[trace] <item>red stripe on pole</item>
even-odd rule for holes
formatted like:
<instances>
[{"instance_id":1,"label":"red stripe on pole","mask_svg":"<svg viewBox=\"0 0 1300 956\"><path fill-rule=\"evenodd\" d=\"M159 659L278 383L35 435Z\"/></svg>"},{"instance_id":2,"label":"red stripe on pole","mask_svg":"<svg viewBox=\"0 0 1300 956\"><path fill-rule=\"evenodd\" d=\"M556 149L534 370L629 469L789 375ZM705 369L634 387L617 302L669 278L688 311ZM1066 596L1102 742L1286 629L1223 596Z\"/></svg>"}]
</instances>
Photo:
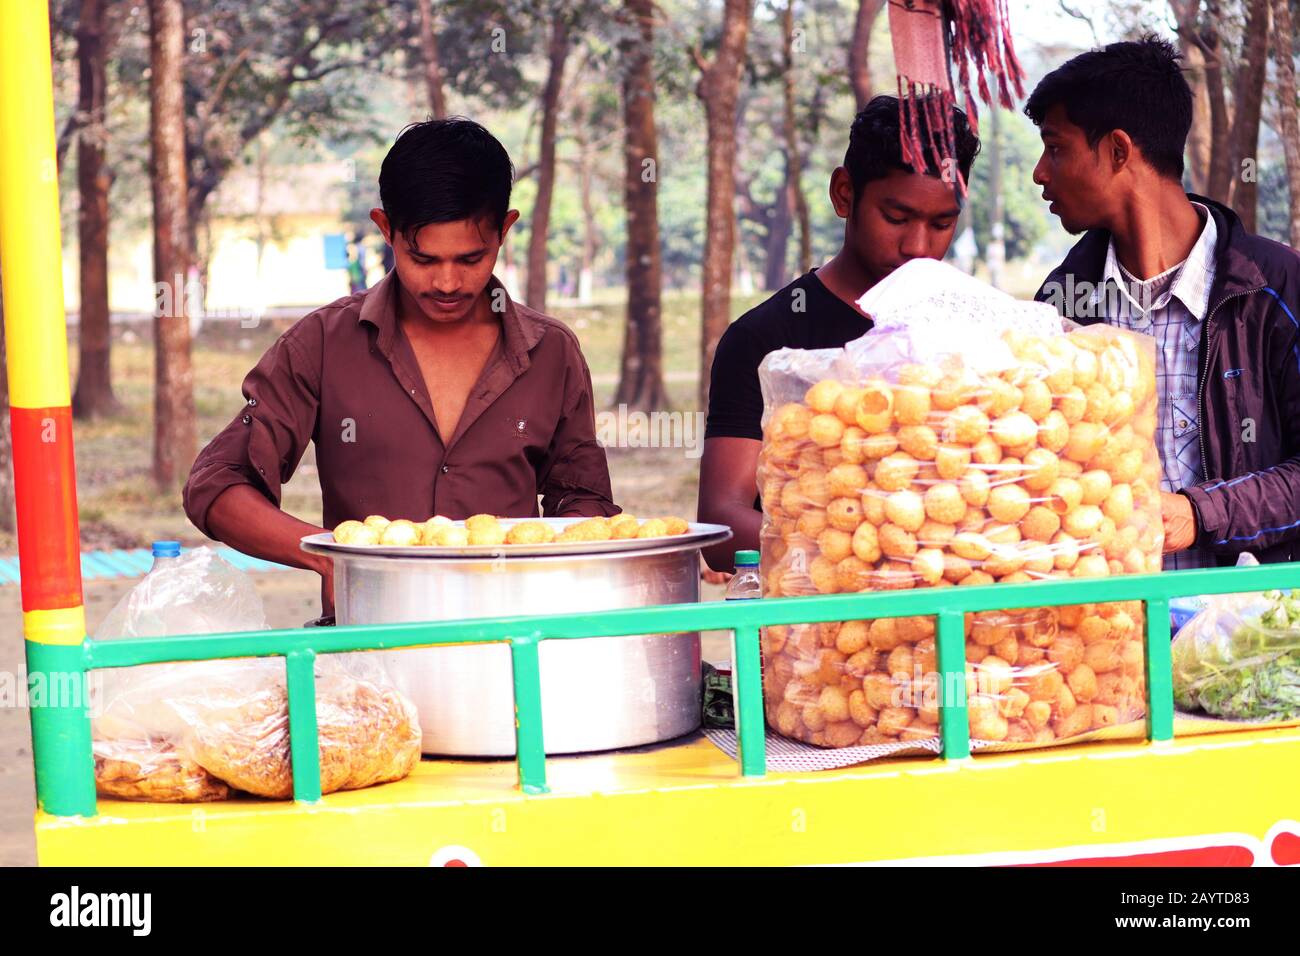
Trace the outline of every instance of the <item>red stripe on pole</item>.
<instances>
[{"instance_id":1,"label":"red stripe on pole","mask_svg":"<svg viewBox=\"0 0 1300 956\"><path fill-rule=\"evenodd\" d=\"M52 408L31 408L11 407L10 414L23 610L28 611L72 607L82 604L79 546L79 529L76 499L71 409L67 406Z\"/></svg>"}]
</instances>

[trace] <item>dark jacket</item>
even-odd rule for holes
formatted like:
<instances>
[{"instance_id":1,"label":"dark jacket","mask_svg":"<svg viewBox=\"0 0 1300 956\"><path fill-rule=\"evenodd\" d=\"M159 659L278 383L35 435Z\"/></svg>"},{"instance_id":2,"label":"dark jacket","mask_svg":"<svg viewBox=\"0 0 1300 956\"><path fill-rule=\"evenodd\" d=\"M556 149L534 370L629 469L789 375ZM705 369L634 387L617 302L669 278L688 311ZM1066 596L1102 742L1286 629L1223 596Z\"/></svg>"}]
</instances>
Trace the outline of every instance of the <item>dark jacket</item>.
<instances>
[{"instance_id":1,"label":"dark jacket","mask_svg":"<svg viewBox=\"0 0 1300 956\"><path fill-rule=\"evenodd\" d=\"M1199 425L1204 481L1183 491L1195 505L1200 531L1197 545L1215 554L1220 564L1232 564L1239 553L1249 550L1262 562L1281 562L1300 557L1300 321L1300 253L1285 245L1248 233L1232 210L1210 199L1189 196L1209 208L1217 224L1216 271L1199 345ZM1103 321L1100 316L1086 314L1087 292L1102 280L1110 236L1104 229L1087 232L1045 282L1035 298L1053 303L1064 316L1085 325Z\"/></svg>"}]
</instances>

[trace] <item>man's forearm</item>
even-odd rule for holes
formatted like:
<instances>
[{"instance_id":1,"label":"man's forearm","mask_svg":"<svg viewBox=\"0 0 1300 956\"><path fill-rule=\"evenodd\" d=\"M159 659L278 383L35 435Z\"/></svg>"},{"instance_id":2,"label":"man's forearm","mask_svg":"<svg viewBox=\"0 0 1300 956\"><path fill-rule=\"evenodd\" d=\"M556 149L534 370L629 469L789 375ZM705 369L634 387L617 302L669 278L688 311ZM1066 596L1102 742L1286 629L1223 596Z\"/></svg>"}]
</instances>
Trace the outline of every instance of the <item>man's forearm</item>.
<instances>
[{"instance_id":1,"label":"man's forearm","mask_svg":"<svg viewBox=\"0 0 1300 956\"><path fill-rule=\"evenodd\" d=\"M733 571L735 552L742 550L759 550L760 532L763 514L749 506L731 505L721 507L701 509L700 521L730 525L734 536L726 542L704 549L704 558L709 567L716 571Z\"/></svg>"},{"instance_id":2,"label":"man's forearm","mask_svg":"<svg viewBox=\"0 0 1300 956\"><path fill-rule=\"evenodd\" d=\"M326 573L330 571L330 560L322 556L309 554L300 549L300 538L326 530L286 514L250 485L240 484L227 489L215 499L208 512L207 523L210 530L222 542L245 554L286 565Z\"/></svg>"}]
</instances>

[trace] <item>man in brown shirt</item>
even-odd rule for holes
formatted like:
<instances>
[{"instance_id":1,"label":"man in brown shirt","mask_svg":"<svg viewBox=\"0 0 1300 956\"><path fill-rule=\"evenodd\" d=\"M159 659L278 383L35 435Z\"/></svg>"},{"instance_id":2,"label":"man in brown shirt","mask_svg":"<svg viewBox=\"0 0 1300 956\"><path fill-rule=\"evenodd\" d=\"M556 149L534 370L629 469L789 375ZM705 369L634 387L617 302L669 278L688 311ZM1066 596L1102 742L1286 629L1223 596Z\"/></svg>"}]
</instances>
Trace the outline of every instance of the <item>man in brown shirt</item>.
<instances>
[{"instance_id":1,"label":"man in brown shirt","mask_svg":"<svg viewBox=\"0 0 1300 956\"><path fill-rule=\"evenodd\" d=\"M310 313L281 336L244 380L245 408L198 455L183 493L187 515L202 532L250 555L320 572L325 613L332 613L332 570L329 560L300 551L300 537L324 530L279 510L281 486L292 476L310 440L315 442L325 528L372 514L422 520L438 513L457 520L481 512L520 517L544 515L615 515L605 454L596 441L591 378L575 335L564 324L513 302L492 273L503 238L520 214L507 208L513 171L504 147L477 123L455 119L416 124L402 132L382 165L379 183L382 206L370 215L394 250L395 268L377 285Z\"/></svg>"}]
</instances>

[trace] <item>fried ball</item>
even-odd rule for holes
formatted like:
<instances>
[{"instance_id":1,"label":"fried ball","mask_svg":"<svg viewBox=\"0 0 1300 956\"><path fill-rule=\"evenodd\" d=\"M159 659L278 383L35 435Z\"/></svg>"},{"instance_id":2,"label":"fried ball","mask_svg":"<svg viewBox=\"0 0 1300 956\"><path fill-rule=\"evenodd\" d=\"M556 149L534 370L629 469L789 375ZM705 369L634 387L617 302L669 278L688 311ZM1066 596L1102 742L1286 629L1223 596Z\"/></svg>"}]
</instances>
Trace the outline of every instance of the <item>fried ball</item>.
<instances>
[{"instance_id":1,"label":"fried ball","mask_svg":"<svg viewBox=\"0 0 1300 956\"><path fill-rule=\"evenodd\" d=\"M1016 483L996 486L990 491L987 505L990 515L997 520L1009 524L1014 524L1027 514L1031 506L1031 500L1027 491Z\"/></svg>"},{"instance_id":2,"label":"fried ball","mask_svg":"<svg viewBox=\"0 0 1300 956\"><path fill-rule=\"evenodd\" d=\"M842 440L846 426L836 415L828 413L814 416L809 425L809 439L818 446L822 448L828 448L838 446Z\"/></svg>"},{"instance_id":3,"label":"fried ball","mask_svg":"<svg viewBox=\"0 0 1300 956\"><path fill-rule=\"evenodd\" d=\"M896 560L889 560L880 564L872 576L870 588L876 590L895 590L910 589L916 585L916 577L912 571L909 563Z\"/></svg>"},{"instance_id":4,"label":"fried ball","mask_svg":"<svg viewBox=\"0 0 1300 956\"><path fill-rule=\"evenodd\" d=\"M1002 460L1003 454L1002 449L992 437L987 435L975 444L972 449L972 458L975 465L989 466L996 465Z\"/></svg>"},{"instance_id":5,"label":"fried ball","mask_svg":"<svg viewBox=\"0 0 1300 956\"><path fill-rule=\"evenodd\" d=\"M1037 422L1041 422L1052 409L1053 401L1052 391L1043 379L1031 379L1021 386L1022 394L1021 411Z\"/></svg>"},{"instance_id":6,"label":"fried ball","mask_svg":"<svg viewBox=\"0 0 1300 956\"><path fill-rule=\"evenodd\" d=\"M990 433L995 441L1003 447L1026 445L1035 442L1038 432L1038 423L1024 412L1011 412L992 421Z\"/></svg>"},{"instance_id":7,"label":"fried ball","mask_svg":"<svg viewBox=\"0 0 1300 956\"><path fill-rule=\"evenodd\" d=\"M934 460L936 471L941 478L948 480L956 480L963 475L971 463L971 450L968 446L953 444L944 444L938 448Z\"/></svg>"},{"instance_id":8,"label":"fried ball","mask_svg":"<svg viewBox=\"0 0 1300 956\"><path fill-rule=\"evenodd\" d=\"M862 494L868 483L867 471L861 465L845 462L831 469L827 474L826 482L831 498L856 497Z\"/></svg>"},{"instance_id":9,"label":"fried ball","mask_svg":"<svg viewBox=\"0 0 1300 956\"><path fill-rule=\"evenodd\" d=\"M901 427L898 431L897 436L899 447L905 452L922 461L933 461L936 457L939 446L939 440L935 430L926 425L910 425Z\"/></svg>"},{"instance_id":10,"label":"fried ball","mask_svg":"<svg viewBox=\"0 0 1300 956\"><path fill-rule=\"evenodd\" d=\"M879 548L883 555L895 559L911 559L917 553L918 547L915 535L903 528L893 523L887 523L881 526L877 534Z\"/></svg>"},{"instance_id":11,"label":"fried ball","mask_svg":"<svg viewBox=\"0 0 1300 956\"><path fill-rule=\"evenodd\" d=\"M860 498L864 520L878 527L885 523L884 506L885 495L877 488L869 487Z\"/></svg>"},{"instance_id":12,"label":"fried ball","mask_svg":"<svg viewBox=\"0 0 1300 956\"><path fill-rule=\"evenodd\" d=\"M1100 508L1095 505L1083 504L1065 514L1062 519L1062 529L1076 538L1086 538L1096 532L1105 517Z\"/></svg>"},{"instance_id":13,"label":"fried ball","mask_svg":"<svg viewBox=\"0 0 1300 956\"><path fill-rule=\"evenodd\" d=\"M1044 448L1034 448L1027 452L1022 462L1023 470L1022 482L1029 491L1046 491L1059 476L1060 462L1056 454Z\"/></svg>"},{"instance_id":14,"label":"fried ball","mask_svg":"<svg viewBox=\"0 0 1300 956\"><path fill-rule=\"evenodd\" d=\"M893 418L894 398L892 389L884 382L871 382L865 386L859 398L855 413L856 424L868 434L874 434L890 430Z\"/></svg>"},{"instance_id":15,"label":"fried ball","mask_svg":"<svg viewBox=\"0 0 1300 956\"><path fill-rule=\"evenodd\" d=\"M470 542L469 533L463 526L455 525L439 526L435 532L433 544L443 547L463 547L468 546Z\"/></svg>"},{"instance_id":16,"label":"fried ball","mask_svg":"<svg viewBox=\"0 0 1300 956\"><path fill-rule=\"evenodd\" d=\"M398 519L384 526L379 536L379 543L384 545L399 546L419 545L421 537L421 528L411 521L406 519Z\"/></svg>"},{"instance_id":17,"label":"fried ball","mask_svg":"<svg viewBox=\"0 0 1300 956\"><path fill-rule=\"evenodd\" d=\"M874 568L853 554L836 563L835 569L836 590L841 593L851 593L858 592L868 589Z\"/></svg>"},{"instance_id":18,"label":"fried ball","mask_svg":"<svg viewBox=\"0 0 1300 956\"><path fill-rule=\"evenodd\" d=\"M883 554L879 539L879 533L875 525L868 522L862 522L854 531L851 538L851 549L853 554L863 561L872 564L878 562Z\"/></svg>"},{"instance_id":19,"label":"fried ball","mask_svg":"<svg viewBox=\"0 0 1300 956\"><path fill-rule=\"evenodd\" d=\"M892 492L885 500L885 516L888 521L909 532L917 532L925 522L926 510L922 496L908 489Z\"/></svg>"},{"instance_id":20,"label":"fried ball","mask_svg":"<svg viewBox=\"0 0 1300 956\"><path fill-rule=\"evenodd\" d=\"M989 557L992 551L992 544L984 534L976 532L960 532L954 535L950 548L954 554L968 561L982 561Z\"/></svg>"},{"instance_id":21,"label":"fried ball","mask_svg":"<svg viewBox=\"0 0 1300 956\"><path fill-rule=\"evenodd\" d=\"M367 527L361 522L354 520L345 520L336 526L333 531L333 540L338 543L345 544L350 544L354 543L353 538L361 531Z\"/></svg>"},{"instance_id":22,"label":"fried ball","mask_svg":"<svg viewBox=\"0 0 1300 956\"><path fill-rule=\"evenodd\" d=\"M918 545L947 549L956 533L956 526L928 519L917 533Z\"/></svg>"},{"instance_id":23,"label":"fried ball","mask_svg":"<svg viewBox=\"0 0 1300 956\"><path fill-rule=\"evenodd\" d=\"M690 526L689 522L679 517L671 516L664 519L665 524L667 529L666 534L670 536L675 536L685 534L689 532Z\"/></svg>"},{"instance_id":24,"label":"fried ball","mask_svg":"<svg viewBox=\"0 0 1300 956\"><path fill-rule=\"evenodd\" d=\"M641 523L632 515L624 513L610 518L609 525L612 539L622 540L635 539L638 535Z\"/></svg>"},{"instance_id":25,"label":"fried ball","mask_svg":"<svg viewBox=\"0 0 1300 956\"><path fill-rule=\"evenodd\" d=\"M1057 738L1063 738L1077 735L1086 732L1092 728L1092 710L1090 704L1079 704L1070 715L1056 718L1050 725Z\"/></svg>"},{"instance_id":26,"label":"fried ball","mask_svg":"<svg viewBox=\"0 0 1300 956\"><path fill-rule=\"evenodd\" d=\"M810 562L808 570L808 576L817 592L825 594L836 593L838 588L836 571L837 563L830 561L827 557L820 555Z\"/></svg>"},{"instance_id":27,"label":"fried ball","mask_svg":"<svg viewBox=\"0 0 1300 956\"><path fill-rule=\"evenodd\" d=\"M894 737L898 735L911 723L915 716L915 711L909 707L897 707L887 706L879 710L876 725L879 732L889 737Z\"/></svg>"},{"instance_id":28,"label":"fried ball","mask_svg":"<svg viewBox=\"0 0 1300 956\"><path fill-rule=\"evenodd\" d=\"M1062 519L1053 511L1044 505L1033 505L1019 524L1019 528L1024 539L1051 542L1060 529Z\"/></svg>"},{"instance_id":29,"label":"fried ball","mask_svg":"<svg viewBox=\"0 0 1300 956\"><path fill-rule=\"evenodd\" d=\"M481 523L474 527L469 527L467 523L468 544L475 546L492 546L504 544L507 532L504 527L495 521L491 523ZM599 540L588 536L578 529L579 525L572 525L564 531L565 535L570 535L569 540ZM608 530L605 528L605 537L608 538Z\"/></svg>"},{"instance_id":30,"label":"fried ball","mask_svg":"<svg viewBox=\"0 0 1300 956\"><path fill-rule=\"evenodd\" d=\"M901 452L888 455L878 462L872 480L881 490L889 492L904 490L910 485L920 466L918 461L911 455Z\"/></svg>"},{"instance_id":31,"label":"fried ball","mask_svg":"<svg viewBox=\"0 0 1300 956\"><path fill-rule=\"evenodd\" d=\"M848 426L856 427L856 408L864 389L858 387L845 385L837 397L831 410Z\"/></svg>"},{"instance_id":32,"label":"fried ball","mask_svg":"<svg viewBox=\"0 0 1300 956\"><path fill-rule=\"evenodd\" d=\"M861 502L858 498L837 498L829 502L827 509L827 516L828 524L833 528L852 533L863 522L863 511Z\"/></svg>"},{"instance_id":33,"label":"fried ball","mask_svg":"<svg viewBox=\"0 0 1300 956\"><path fill-rule=\"evenodd\" d=\"M464 523L465 528L472 533L478 528L485 528L497 524L499 519L492 515L484 513L480 513L467 518Z\"/></svg>"},{"instance_id":34,"label":"fried ball","mask_svg":"<svg viewBox=\"0 0 1300 956\"><path fill-rule=\"evenodd\" d=\"M354 545L374 545L380 543L380 532L376 528L363 525L351 534L346 542L340 542Z\"/></svg>"},{"instance_id":35,"label":"fried ball","mask_svg":"<svg viewBox=\"0 0 1300 956\"><path fill-rule=\"evenodd\" d=\"M1083 490L1080 482L1072 478L1060 478L1052 483L1047 492L1048 507L1061 516L1065 516L1080 506L1082 502Z\"/></svg>"},{"instance_id":36,"label":"fried ball","mask_svg":"<svg viewBox=\"0 0 1300 956\"><path fill-rule=\"evenodd\" d=\"M972 446L988 435L990 424L988 416L976 406L966 405L957 408L948 414L944 421L942 432L944 441Z\"/></svg>"},{"instance_id":37,"label":"fried ball","mask_svg":"<svg viewBox=\"0 0 1300 956\"><path fill-rule=\"evenodd\" d=\"M938 548L926 548L918 551L912 561L912 571L925 583L931 585L936 583L943 577L944 569L944 553Z\"/></svg>"},{"instance_id":38,"label":"fried ball","mask_svg":"<svg viewBox=\"0 0 1300 956\"><path fill-rule=\"evenodd\" d=\"M837 686L826 686L821 691L818 701L818 706L826 720L830 722L837 722L847 720L849 716L849 695Z\"/></svg>"},{"instance_id":39,"label":"fried ball","mask_svg":"<svg viewBox=\"0 0 1300 956\"><path fill-rule=\"evenodd\" d=\"M1078 478L1082 491L1082 505L1100 505L1105 500L1112 490L1112 480L1110 474L1103 470L1090 470L1085 472Z\"/></svg>"},{"instance_id":40,"label":"fried ball","mask_svg":"<svg viewBox=\"0 0 1300 956\"><path fill-rule=\"evenodd\" d=\"M927 420L931 407L930 387L919 384L901 384L895 387L893 395L893 408L894 420L899 426L922 425Z\"/></svg>"},{"instance_id":41,"label":"fried ball","mask_svg":"<svg viewBox=\"0 0 1300 956\"><path fill-rule=\"evenodd\" d=\"M977 509L982 508L987 504L990 492L990 480L988 474L980 468L972 467L963 474L959 482L959 488L964 499L970 506Z\"/></svg>"},{"instance_id":42,"label":"fried ball","mask_svg":"<svg viewBox=\"0 0 1300 956\"><path fill-rule=\"evenodd\" d=\"M383 528L390 523L388 518L380 515L369 515L362 521L366 526L374 528L378 531L382 531Z\"/></svg>"},{"instance_id":43,"label":"fried ball","mask_svg":"<svg viewBox=\"0 0 1300 956\"><path fill-rule=\"evenodd\" d=\"M1104 514L1118 525L1124 525L1132 516L1134 509L1134 504L1131 486L1127 484L1122 484L1113 487L1101 505Z\"/></svg>"},{"instance_id":44,"label":"fried ball","mask_svg":"<svg viewBox=\"0 0 1300 956\"><path fill-rule=\"evenodd\" d=\"M807 438L809 426L814 413L807 407L799 403L789 403L776 409L769 424L772 436L778 438L783 437L797 441L801 441Z\"/></svg>"},{"instance_id":45,"label":"fried ball","mask_svg":"<svg viewBox=\"0 0 1300 956\"><path fill-rule=\"evenodd\" d=\"M940 482L927 489L924 496L924 511L926 516L933 521L946 525L955 525L963 519L967 511L967 504L958 485L950 482Z\"/></svg>"},{"instance_id":46,"label":"fried ball","mask_svg":"<svg viewBox=\"0 0 1300 956\"><path fill-rule=\"evenodd\" d=\"M835 648L850 658L868 647L869 627L868 622L859 620L845 622L839 625L835 633Z\"/></svg>"},{"instance_id":47,"label":"fried ball","mask_svg":"<svg viewBox=\"0 0 1300 956\"><path fill-rule=\"evenodd\" d=\"M875 462L895 452L899 447L899 439L897 435L891 432L886 432L866 436L862 443L862 453L866 461Z\"/></svg>"},{"instance_id":48,"label":"fried ball","mask_svg":"<svg viewBox=\"0 0 1300 956\"><path fill-rule=\"evenodd\" d=\"M1086 403L1084 421L1100 424L1105 422L1109 416L1112 405L1111 393L1100 383L1093 383L1084 388Z\"/></svg>"},{"instance_id":49,"label":"fried ball","mask_svg":"<svg viewBox=\"0 0 1300 956\"><path fill-rule=\"evenodd\" d=\"M827 724L825 730L826 746L832 748L840 748L855 745L861 736L862 728L850 720Z\"/></svg>"},{"instance_id":50,"label":"fried ball","mask_svg":"<svg viewBox=\"0 0 1300 956\"><path fill-rule=\"evenodd\" d=\"M1044 449L1058 455L1065 448L1069 440L1070 426L1061 412L1054 410L1047 414L1039 425L1037 443Z\"/></svg>"},{"instance_id":51,"label":"fried ball","mask_svg":"<svg viewBox=\"0 0 1300 956\"><path fill-rule=\"evenodd\" d=\"M817 413L828 413L833 411L837 400L844 390L844 384L839 381L831 379L826 379L818 382L808 389L804 397L804 403Z\"/></svg>"},{"instance_id":52,"label":"fried ball","mask_svg":"<svg viewBox=\"0 0 1300 956\"><path fill-rule=\"evenodd\" d=\"M878 710L867 703L865 692L859 689L851 692L848 697L849 717L856 725L862 728L872 727L878 718Z\"/></svg>"},{"instance_id":53,"label":"fried ball","mask_svg":"<svg viewBox=\"0 0 1300 956\"><path fill-rule=\"evenodd\" d=\"M1100 674L1121 669L1123 662L1117 641L1106 640L1087 643L1084 649L1084 663L1092 669L1095 673Z\"/></svg>"},{"instance_id":54,"label":"fried ball","mask_svg":"<svg viewBox=\"0 0 1300 956\"><path fill-rule=\"evenodd\" d=\"M554 540L555 534L554 530L544 522L538 521L526 521L513 525L506 533L504 540L506 544L539 544L548 543Z\"/></svg>"},{"instance_id":55,"label":"fried ball","mask_svg":"<svg viewBox=\"0 0 1300 956\"><path fill-rule=\"evenodd\" d=\"M943 578L950 583L958 583L965 579L973 571L973 566L969 560L952 553L945 553Z\"/></svg>"},{"instance_id":56,"label":"fried ball","mask_svg":"<svg viewBox=\"0 0 1300 956\"><path fill-rule=\"evenodd\" d=\"M826 528L816 536L818 550L831 561L838 562L854 553L853 542L853 536L847 532L832 528ZM858 527L872 527L865 524Z\"/></svg>"},{"instance_id":57,"label":"fried ball","mask_svg":"<svg viewBox=\"0 0 1300 956\"><path fill-rule=\"evenodd\" d=\"M1108 433L1104 425L1086 421L1081 421L1071 425L1069 437L1063 453L1066 458L1085 464L1096 455L1104 446Z\"/></svg>"},{"instance_id":58,"label":"fried ball","mask_svg":"<svg viewBox=\"0 0 1300 956\"><path fill-rule=\"evenodd\" d=\"M657 518L652 518L644 522L639 529L637 537L641 539L659 537L668 535L668 526L665 520Z\"/></svg>"},{"instance_id":59,"label":"fried ball","mask_svg":"<svg viewBox=\"0 0 1300 956\"><path fill-rule=\"evenodd\" d=\"M865 447L867 436L863 430L855 425L851 425L846 428L840 444L840 451L844 461L853 464L860 464L866 460Z\"/></svg>"}]
</instances>

